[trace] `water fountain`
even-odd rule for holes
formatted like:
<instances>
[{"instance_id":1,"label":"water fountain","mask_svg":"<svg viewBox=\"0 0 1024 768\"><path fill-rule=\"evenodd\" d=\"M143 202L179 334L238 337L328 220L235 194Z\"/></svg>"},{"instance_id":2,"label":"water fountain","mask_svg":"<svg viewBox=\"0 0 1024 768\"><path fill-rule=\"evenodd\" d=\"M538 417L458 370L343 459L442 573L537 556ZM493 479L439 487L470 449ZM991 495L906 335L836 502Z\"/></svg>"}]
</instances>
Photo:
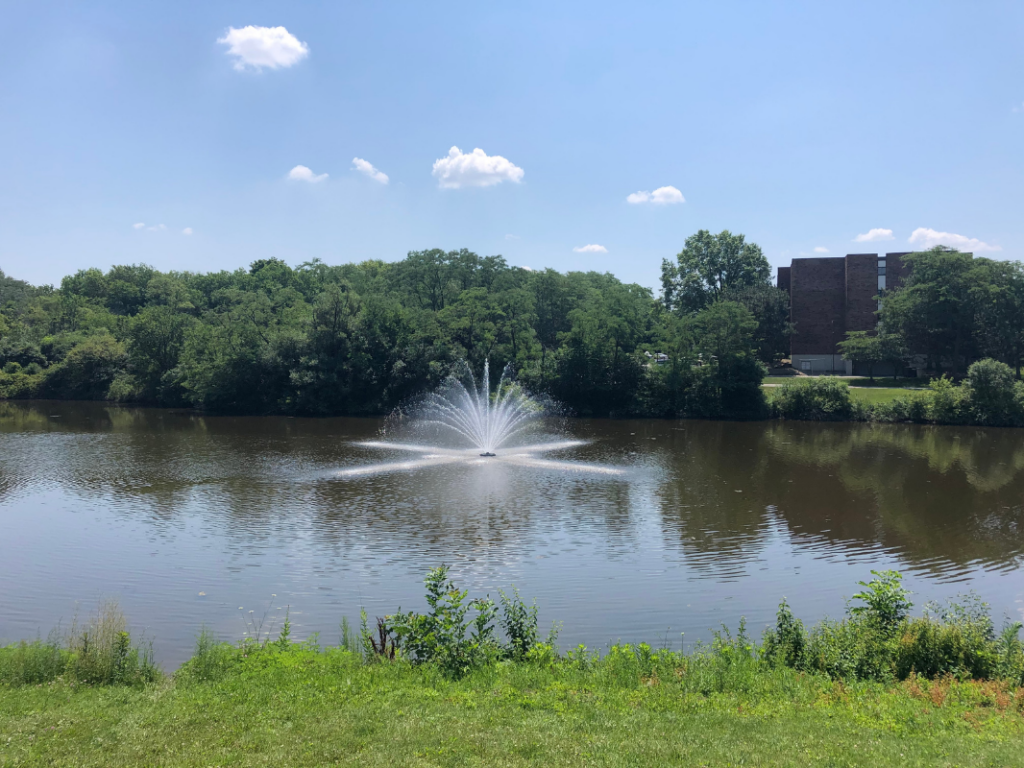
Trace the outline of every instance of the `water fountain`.
<instances>
[{"instance_id":1,"label":"water fountain","mask_svg":"<svg viewBox=\"0 0 1024 768\"><path fill-rule=\"evenodd\" d=\"M505 368L492 395L490 380L489 361L485 362L479 384L466 362L462 361L454 373L436 390L426 394L403 421L406 430L413 435L413 440L400 442L389 440L365 441L358 444L370 448L418 453L421 458L353 467L339 471L339 477L354 477L458 463L480 464L495 463L555 470L611 475L623 474L622 468L597 464L543 459L538 454L583 446L586 441L575 439L556 439L550 436L529 444L521 444L522 438L529 432L539 432L552 408L528 393L516 382L509 366Z\"/></svg>"}]
</instances>

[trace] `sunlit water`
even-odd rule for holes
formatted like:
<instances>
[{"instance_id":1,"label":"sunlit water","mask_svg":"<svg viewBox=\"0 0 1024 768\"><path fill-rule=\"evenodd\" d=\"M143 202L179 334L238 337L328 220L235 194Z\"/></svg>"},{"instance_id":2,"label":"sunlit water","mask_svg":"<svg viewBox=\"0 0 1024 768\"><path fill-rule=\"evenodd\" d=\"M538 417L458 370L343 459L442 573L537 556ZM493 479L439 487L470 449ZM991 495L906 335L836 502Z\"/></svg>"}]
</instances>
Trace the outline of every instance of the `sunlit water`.
<instances>
[{"instance_id":1,"label":"sunlit water","mask_svg":"<svg viewBox=\"0 0 1024 768\"><path fill-rule=\"evenodd\" d=\"M398 472L343 474L366 465L422 459L420 453L357 444L378 439L379 419L204 418L183 412L64 403L0 403L0 640L30 638L91 609L100 597L117 597L136 629L154 638L159 661L171 668L189 655L195 632L205 623L227 640L242 636L244 615L290 611L297 636L319 631L322 642L337 642L340 617L357 618L360 604L373 616L422 606L422 576L434 564L451 563L456 580L479 595L515 584L526 598L536 598L544 624L563 622L560 644L601 647L617 639L671 644L707 638L709 628L746 618L755 633L771 620L783 595L805 620L841 614L847 598L873 568L898 568L906 573L917 604L974 589L993 606L993 615L1022 617L1024 606L1024 430L779 423L571 420L563 424L565 446L517 461L455 461ZM615 473L570 471L580 464L615 469Z\"/></svg>"}]
</instances>

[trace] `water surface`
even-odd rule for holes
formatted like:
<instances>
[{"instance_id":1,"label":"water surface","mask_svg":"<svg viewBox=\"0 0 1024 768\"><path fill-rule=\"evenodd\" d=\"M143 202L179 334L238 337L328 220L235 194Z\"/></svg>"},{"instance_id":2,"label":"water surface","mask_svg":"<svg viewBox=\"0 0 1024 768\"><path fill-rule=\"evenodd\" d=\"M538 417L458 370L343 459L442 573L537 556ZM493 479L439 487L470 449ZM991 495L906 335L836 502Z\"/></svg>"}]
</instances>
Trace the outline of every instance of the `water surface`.
<instances>
[{"instance_id":1,"label":"water surface","mask_svg":"<svg viewBox=\"0 0 1024 768\"><path fill-rule=\"evenodd\" d=\"M206 624L226 640L242 637L244 616L278 618L287 605L298 637L319 631L322 641L336 643L341 616L357 619L361 604L373 616L422 606L422 576L428 568L445 561L460 584L491 596L514 583L526 598L536 598L544 624L562 622L561 646L583 643L600 648L617 639L678 645L709 637L709 628L746 618L755 633L771 620L783 595L805 620L842 614L847 599L874 568L903 570L919 604L974 590L992 605L995 618L1024 616L1024 430L896 425L569 420L568 434L591 442L545 458L626 466L623 476L607 476L487 462L343 479L337 470L382 460L382 452L353 444L378 437L380 419L213 418L184 412L75 403L0 403L0 642L33 637L114 596L136 628L154 639L159 661L170 668L188 657L197 628Z\"/></svg>"}]
</instances>

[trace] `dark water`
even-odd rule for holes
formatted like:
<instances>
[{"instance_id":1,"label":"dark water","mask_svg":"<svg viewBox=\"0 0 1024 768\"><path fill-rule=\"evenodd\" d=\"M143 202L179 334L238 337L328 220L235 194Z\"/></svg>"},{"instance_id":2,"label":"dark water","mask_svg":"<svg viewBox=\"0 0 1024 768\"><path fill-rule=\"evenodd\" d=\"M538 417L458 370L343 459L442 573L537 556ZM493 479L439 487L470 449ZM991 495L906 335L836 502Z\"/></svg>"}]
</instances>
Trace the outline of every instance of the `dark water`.
<instances>
[{"instance_id":1,"label":"dark water","mask_svg":"<svg viewBox=\"0 0 1024 768\"><path fill-rule=\"evenodd\" d=\"M381 422L369 419L210 418L179 412L67 403L0 404L0 641L34 637L114 596L134 626L154 639L159 661L171 668L189 655L195 632L205 623L227 640L241 637L249 610L278 617L288 605L298 637L319 631L322 642L336 643L341 616L356 620L360 604L373 616L422 606L422 576L433 565L450 562L458 582L479 594L515 584L526 598L537 598L543 622L562 621L560 644L601 647L616 639L678 644L704 638L722 622L734 627L742 615L758 634L784 595L805 620L837 615L871 569L896 568L904 572L917 604L974 590L990 603L997 621L1024 611L1024 431L942 427L596 420L569 421L568 432L593 442L551 457L628 466L623 477L606 477L488 463L342 480L333 475L339 468L382 459L380 453L350 443L375 437Z\"/></svg>"}]
</instances>

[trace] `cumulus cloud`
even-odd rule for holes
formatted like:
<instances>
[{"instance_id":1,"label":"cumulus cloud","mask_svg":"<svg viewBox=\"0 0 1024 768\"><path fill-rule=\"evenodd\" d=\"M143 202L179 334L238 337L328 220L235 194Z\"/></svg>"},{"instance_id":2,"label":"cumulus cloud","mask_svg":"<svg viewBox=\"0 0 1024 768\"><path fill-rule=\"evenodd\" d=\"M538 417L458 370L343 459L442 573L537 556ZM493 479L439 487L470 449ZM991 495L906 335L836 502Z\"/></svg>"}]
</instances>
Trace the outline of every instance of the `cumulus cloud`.
<instances>
[{"instance_id":1,"label":"cumulus cloud","mask_svg":"<svg viewBox=\"0 0 1024 768\"><path fill-rule=\"evenodd\" d=\"M133 224L133 228L137 230L143 229L146 225L142 222L138 222L138 223Z\"/></svg>"},{"instance_id":2,"label":"cumulus cloud","mask_svg":"<svg viewBox=\"0 0 1024 768\"><path fill-rule=\"evenodd\" d=\"M988 244L976 238L971 238L958 234L937 231L929 228L916 228L907 241L923 250L932 248L938 245L954 248L961 251L972 252L1001 251L1001 246Z\"/></svg>"},{"instance_id":3,"label":"cumulus cloud","mask_svg":"<svg viewBox=\"0 0 1024 768\"><path fill-rule=\"evenodd\" d=\"M505 236L505 240L510 241L519 240L520 236L512 234L506 234Z\"/></svg>"},{"instance_id":4,"label":"cumulus cloud","mask_svg":"<svg viewBox=\"0 0 1024 768\"><path fill-rule=\"evenodd\" d=\"M309 168L303 165L297 165L289 172L287 178L293 181L303 181L311 183L317 183L329 178L327 173L317 175Z\"/></svg>"},{"instance_id":5,"label":"cumulus cloud","mask_svg":"<svg viewBox=\"0 0 1024 768\"><path fill-rule=\"evenodd\" d=\"M816 253L829 253L829 249L819 246L812 249Z\"/></svg>"},{"instance_id":6,"label":"cumulus cloud","mask_svg":"<svg viewBox=\"0 0 1024 768\"><path fill-rule=\"evenodd\" d=\"M357 157L352 160L354 170L357 170L372 179L382 184L387 185L389 181L389 177L384 173L377 169L370 163L363 159Z\"/></svg>"},{"instance_id":7,"label":"cumulus cloud","mask_svg":"<svg viewBox=\"0 0 1024 768\"><path fill-rule=\"evenodd\" d=\"M573 248L573 251L579 253L607 253L608 251L606 247L598 244L589 244L587 245Z\"/></svg>"},{"instance_id":8,"label":"cumulus cloud","mask_svg":"<svg viewBox=\"0 0 1024 768\"><path fill-rule=\"evenodd\" d=\"M892 229L874 228L865 233L859 234L854 238L854 242L870 242L890 240L894 239Z\"/></svg>"},{"instance_id":9,"label":"cumulus cloud","mask_svg":"<svg viewBox=\"0 0 1024 768\"><path fill-rule=\"evenodd\" d=\"M147 231L165 231L167 226L161 223L153 226L147 227Z\"/></svg>"},{"instance_id":10,"label":"cumulus cloud","mask_svg":"<svg viewBox=\"0 0 1024 768\"><path fill-rule=\"evenodd\" d=\"M434 163L432 175L438 179L439 188L486 187L495 185L505 181L520 182L524 175L524 170L518 167L502 156L489 156L481 149L477 148L471 153L465 154L457 147L453 146L446 157L439 159Z\"/></svg>"},{"instance_id":11,"label":"cumulus cloud","mask_svg":"<svg viewBox=\"0 0 1024 768\"><path fill-rule=\"evenodd\" d=\"M182 234L188 236L192 235L193 234L193 230L191 227L187 227L182 230Z\"/></svg>"},{"instance_id":12,"label":"cumulus cloud","mask_svg":"<svg viewBox=\"0 0 1024 768\"><path fill-rule=\"evenodd\" d=\"M223 38L219 38L217 42L228 46L227 54L235 57L234 68L241 71L250 66L258 71L265 67L272 69L292 66L307 56L309 52L308 46L300 41L283 26L275 27L247 26L239 29L231 27Z\"/></svg>"},{"instance_id":13,"label":"cumulus cloud","mask_svg":"<svg viewBox=\"0 0 1024 768\"><path fill-rule=\"evenodd\" d=\"M641 204L648 203L658 205L666 205L671 204L684 203L685 199L680 190L672 186L663 186L651 192L645 191L638 191L627 196L627 201L631 204Z\"/></svg>"}]
</instances>

